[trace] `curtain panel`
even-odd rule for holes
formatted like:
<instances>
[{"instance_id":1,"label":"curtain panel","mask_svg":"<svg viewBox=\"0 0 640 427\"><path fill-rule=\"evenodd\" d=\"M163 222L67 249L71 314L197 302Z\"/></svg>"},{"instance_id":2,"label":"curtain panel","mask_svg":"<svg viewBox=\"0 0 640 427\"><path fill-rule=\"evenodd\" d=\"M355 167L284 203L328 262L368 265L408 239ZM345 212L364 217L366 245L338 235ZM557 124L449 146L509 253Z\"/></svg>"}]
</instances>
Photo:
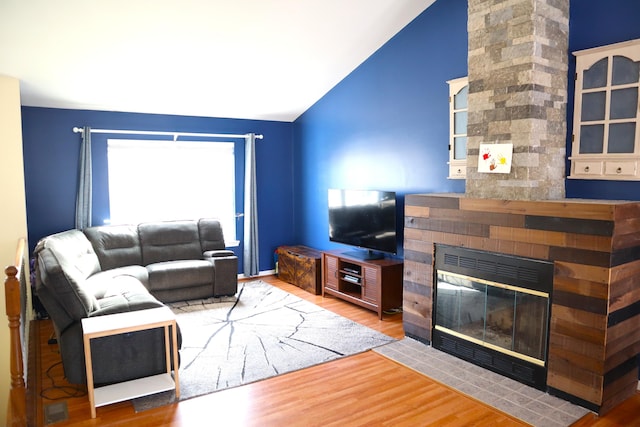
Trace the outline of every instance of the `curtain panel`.
<instances>
[{"instance_id":1,"label":"curtain panel","mask_svg":"<svg viewBox=\"0 0 640 427\"><path fill-rule=\"evenodd\" d=\"M256 186L255 136L255 134L251 133L245 138L245 183L244 206L244 233L243 256L243 272L246 277L255 276L259 274L258 237L257 191Z\"/></svg>"},{"instance_id":2,"label":"curtain panel","mask_svg":"<svg viewBox=\"0 0 640 427\"><path fill-rule=\"evenodd\" d=\"M91 128L87 126L83 128L81 135L82 139L80 150L79 167L79 176L76 203L75 228L80 230L92 226L92 172L91 149Z\"/></svg>"}]
</instances>

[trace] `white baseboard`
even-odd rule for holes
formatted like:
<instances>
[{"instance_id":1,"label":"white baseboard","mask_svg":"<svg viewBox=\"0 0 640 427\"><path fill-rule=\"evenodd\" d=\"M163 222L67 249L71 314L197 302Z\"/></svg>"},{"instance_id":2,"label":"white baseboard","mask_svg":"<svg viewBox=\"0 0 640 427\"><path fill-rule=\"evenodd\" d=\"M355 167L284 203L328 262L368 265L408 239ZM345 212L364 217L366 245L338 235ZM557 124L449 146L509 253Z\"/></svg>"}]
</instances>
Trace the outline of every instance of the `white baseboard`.
<instances>
[{"instance_id":1,"label":"white baseboard","mask_svg":"<svg viewBox=\"0 0 640 427\"><path fill-rule=\"evenodd\" d=\"M257 277L273 275L275 274L275 269L271 269L273 270L260 271L257 276L246 276L243 274L238 274L238 279L248 279L253 277Z\"/></svg>"}]
</instances>

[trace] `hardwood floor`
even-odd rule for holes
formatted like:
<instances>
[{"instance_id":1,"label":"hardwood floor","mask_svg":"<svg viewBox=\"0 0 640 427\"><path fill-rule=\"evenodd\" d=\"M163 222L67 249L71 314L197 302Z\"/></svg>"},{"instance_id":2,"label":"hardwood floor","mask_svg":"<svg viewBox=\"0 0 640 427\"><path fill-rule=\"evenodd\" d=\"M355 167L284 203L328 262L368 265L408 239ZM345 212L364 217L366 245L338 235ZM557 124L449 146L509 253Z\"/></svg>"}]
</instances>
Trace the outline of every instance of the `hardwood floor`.
<instances>
[{"instance_id":1,"label":"hardwood floor","mask_svg":"<svg viewBox=\"0 0 640 427\"><path fill-rule=\"evenodd\" d=\"M526 424L480 402L476 401L371 351L244 386L215 393L135 414L130 401L97 408L97 419L91 419L88 400L83 390L70 385L64 381L57 346L47 344L52 328L49 321L36 321L34 327L34 341L40 345L33 345L29 372L39 372L38 378L29 378L29 387L38 394L31 416L34 426L44 426L44 406L64 402L68 410L68 419L51 425L58 426L182 426L205 425L246 426L332 426L417 426L525 426ZM261 278L280 288L353 320L396 338L403 338L401 314L386 316L381 322L375 313L331 297L316 296L272 277ZM627 426L640 425L640 393L602 417L588 415L573 425L580 427Z\"/></svg>"}]
</instances>

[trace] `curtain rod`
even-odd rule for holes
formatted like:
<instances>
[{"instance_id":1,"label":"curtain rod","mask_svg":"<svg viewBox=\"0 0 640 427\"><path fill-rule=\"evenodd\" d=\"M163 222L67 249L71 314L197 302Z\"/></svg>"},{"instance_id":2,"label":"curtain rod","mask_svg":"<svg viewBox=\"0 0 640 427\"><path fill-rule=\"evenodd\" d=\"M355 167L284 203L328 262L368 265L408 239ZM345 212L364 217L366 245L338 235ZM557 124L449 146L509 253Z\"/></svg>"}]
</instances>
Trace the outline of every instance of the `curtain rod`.
<instances>
[{"instance_id":1,"label":"curtain rod","mask_svg":"<svg viewBox=\"0 0 640 427\"><path fill-rule=\"evenodd\" d=\"M204 137L239 138L245 138L250 134L225 134L203 133L179 132L157 131L147 131L127 130L105 129L95 129L91 128L91 133L106 133L119 134L144 135L173 136L175 142L179 136ZM79 127L73 127L73 133L81 133L85 130ZM255 139L263 139L263 134L256 134Z\"/></svg>"}]
</instances>

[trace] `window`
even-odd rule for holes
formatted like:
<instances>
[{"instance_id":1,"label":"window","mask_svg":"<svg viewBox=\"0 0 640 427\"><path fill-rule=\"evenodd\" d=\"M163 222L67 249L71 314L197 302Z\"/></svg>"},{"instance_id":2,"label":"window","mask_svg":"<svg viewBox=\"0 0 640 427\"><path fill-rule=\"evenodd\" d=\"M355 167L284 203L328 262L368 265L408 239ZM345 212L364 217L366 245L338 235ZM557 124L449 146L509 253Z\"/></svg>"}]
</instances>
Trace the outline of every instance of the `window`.
<instances>
[{"instance_id":1,"label":"window","mask_svg":"<svg viewBox=\"0 0 640 427\"><path fill-rule=\"evenodd\" d=\"M638 106L640 79L640 40L633 41L576 52L576 72L574 117L571 178L588 178L630 180L640 179L638 172L638 163L640 159L639 138L640 130L638 125L640 114Z\"/></svg>"},{"instance_id":2,"label":"window","mask_svg":"<svg viewBox=\"0 0 640 427\"><path fill-rule=\"evenodd\" d=\"M133 224L146 221L188 219L195 219L203 217L215 217L221 221L225 238L228 242L236 240L235 219L235 173L234 142L206 142L109 139L107 143L108 160L110 220L112 224Z\"/></svg>"},{"instance_id":3,"label":"window","mask_svg":"<svg viewBox=\"0 0 640 427\"><path fill-rule=\"evenodd\" d=\"M450 122L449 159L449 178L454 179L464 179L466 175L467 128L468 106L468 77L463 77L446 82L449 84Z\"/></svg>"}]
</instances>

